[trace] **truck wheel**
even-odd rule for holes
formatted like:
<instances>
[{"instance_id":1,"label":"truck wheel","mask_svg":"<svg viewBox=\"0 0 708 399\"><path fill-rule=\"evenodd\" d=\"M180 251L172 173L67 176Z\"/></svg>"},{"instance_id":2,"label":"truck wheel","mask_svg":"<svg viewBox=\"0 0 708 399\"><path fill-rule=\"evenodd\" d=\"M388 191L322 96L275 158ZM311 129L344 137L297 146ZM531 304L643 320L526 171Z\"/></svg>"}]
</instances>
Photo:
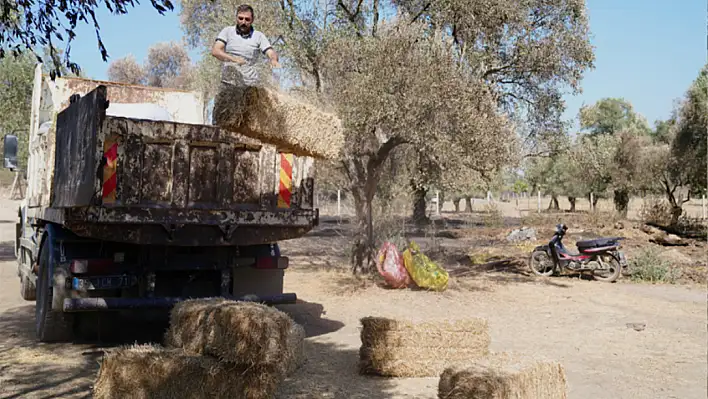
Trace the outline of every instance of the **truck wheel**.
<instances>
[{"instance_id":1,"label":"truck wheel","mask_svg":"<svg viewBox=\"0 0 708 399\"><path fill-rule=\"evenodd\" d=\"M21 296L24 300L29 301L36 301L36 289L35 284L31 282L27 276L20 276L21 284Z\"/></svg>"},{"instance_id":2,"label":"truck wheel","mask_svg":"<svg viewBox=\"0 0 708 399\"><path fill-rule=\"evenodd\" d=\"M36 330L37 337L40 342L62 342L71 341L73 337L73 315L51 309L54 287L53 279L50 275L49 253L50 249L48 247L42 249L39 264L39 270L35 316Z\"/></svg>"}]
</instances>

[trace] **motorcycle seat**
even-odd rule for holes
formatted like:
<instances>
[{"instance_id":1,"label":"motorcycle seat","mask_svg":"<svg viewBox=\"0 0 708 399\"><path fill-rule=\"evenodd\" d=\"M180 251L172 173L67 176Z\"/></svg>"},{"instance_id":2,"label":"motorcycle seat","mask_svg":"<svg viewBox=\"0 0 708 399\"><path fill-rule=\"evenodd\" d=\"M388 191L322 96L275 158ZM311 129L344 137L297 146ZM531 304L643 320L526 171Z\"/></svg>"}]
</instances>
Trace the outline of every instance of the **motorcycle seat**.
<instances>
[{"instance_id":1,"label":"motorcycle seat","mask_svg":"<svg viewBox=\"0 0 708 399\"><path fill-rule=\"evenodd\" d=\"M610 247L615 247L619 245L618 241L623 238L617 237L608 237L606 238L601 238L589 240L577 241L576 246L580 252L597 248Z\"/></svg>"}]
</instances>

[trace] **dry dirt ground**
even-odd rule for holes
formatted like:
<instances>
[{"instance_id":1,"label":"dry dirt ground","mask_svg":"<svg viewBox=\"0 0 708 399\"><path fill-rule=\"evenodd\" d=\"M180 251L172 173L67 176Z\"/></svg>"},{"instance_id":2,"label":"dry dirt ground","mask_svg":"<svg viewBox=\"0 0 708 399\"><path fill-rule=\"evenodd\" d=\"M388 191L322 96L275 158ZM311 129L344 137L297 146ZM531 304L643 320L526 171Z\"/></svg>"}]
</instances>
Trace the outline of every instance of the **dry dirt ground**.
<instances>
[{"instance_id":1,"label":"dry dirt ground","mask_svg":"<svg viewBox=\"0 0 708 399\"><path fill-rule=\"evenodd\" d=\"M281 307L307 328L306 363L283 387L282 398L436 398L437 378L395 379L364 377L357 374L359 339L359 318L374 315L423 320L482 317L489 321L492 339L492 350L522 352L559 360L566 367L570 398L705 398L707 393L707 312L705 287L700 285L654 285L630 283L624 280L614 284L564 277L541 279L528 276L517 262L492 271L472 268L465 276L452 279L448 290L441 293L405 290L395 291L382 288L373 279L357 279L339 267L346 262L347 229L333 223L324 224L307 237L282 244L283 253L291 256L291 267L286 274L286 292L297 292L300 303ZM14 203L0 200L0 390L0 398L90 398L90 388L104 349L124 341L160 339L160 328L102 318L101 341L89 333L83 343L40 345L34 339L34 304L21 300L12 247ZM473 234L457 225L462 232L440 241L422 234L418 238L426 249L450 266L460 254L477 251L499 242L494 237L506 228ZM627 323L646 323L646 328L640 332L627 327ZM696 244L690 249L694 254L706 253L704 244Z\"/></svg>"}]
</instances>

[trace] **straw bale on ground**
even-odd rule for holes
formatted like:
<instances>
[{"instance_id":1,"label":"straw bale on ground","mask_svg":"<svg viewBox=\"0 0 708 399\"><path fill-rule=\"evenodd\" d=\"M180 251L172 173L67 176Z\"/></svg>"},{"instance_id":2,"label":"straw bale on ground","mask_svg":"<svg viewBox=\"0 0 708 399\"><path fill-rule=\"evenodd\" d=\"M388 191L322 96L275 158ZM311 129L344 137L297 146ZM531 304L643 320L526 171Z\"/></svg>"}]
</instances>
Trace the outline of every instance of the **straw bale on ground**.
<instances>
[{"instance_id":1,"label":"straw bale on ground","mask_svg":"<svg viewBox=\"0 0 708 399\"><path fill-rule=\"evenodd\" d=\"M259 303L233 301L219 298L189 300L178 303L171 312L170 325L165 337L166 346L181 348L193 354L214 356L222 361L247 366L274 365L285 366L285 361L288 356L288 335L293 322L288 315L274 308Z\"/></svg>"},{"instance_id":2,"label":"straw bale on ground","mask_svg":"<svg viewBox=\"0 0 708 399\"><path fill-rule=\"evenodd\" d=\"M535 359L520 354L510 353L492 354L492 355L462 367L458 366L445 369L440 378L437 396L441 399L533 399L539 398L550 399L567 399L566 375L563 366L557 362Z\"/></svg>"},{"instance_id":3,"label":"straw bale on ground","mask_svg":"<svg viewBox=\"0 0 708 399\"><path fill-rule=\"evenodd\" d=\"M93 389L94 399L172 399L176 398L187 399L215 398L232 399L264 399L274 397L279 379L279 373L271 367L244 368L222 363L212 357L191 355L180 349L168 349L151 345L136 345L109 351L104 357Z\"/></svg>"},{"instance_id":4,"label":"straw bale on ground","mask_svg":"<svg viewBox=\"0 0 708 399\"><path fill-rule=\"evenodd\" d=\"M282 150L292 152L297 155L331 159L337 158L344 144L344 136L341 123L335 114L324 112L314 106L271 88L254 86L247 86L236 76L231 79L225 78L215 99L213 116L215 125L277 146ZM225 66L225 76L229 76L229 67Z\"/></svg>"},{"instance_id":5,"label":"straw bale on ground","mask_svg":"<svg viewBox=\"0 0 708 399\"><path fill-rule=\"evenodd\" d=\"M361 332L360 367L361 373L397 377L423 377L438 376L447 367L458 364L464 364L487 355L491 341L486 320L477 318L453 321L416 323L376 317L367 317L360 320L363 327Z\"/></svg>"},{"instance_id":6,"label":"straw bale on ground","mask_svg":"<svg viewBox=\"0 0 708 399\"><path fill-rule=\"evenodd\" d=\"M285 363L285 371L286 375L290 375L303 365L305 360L305 352L304 348L306 335L305 329L300 325L293 322L288 334L286 358Z\"/></svg>"}]
</instances>

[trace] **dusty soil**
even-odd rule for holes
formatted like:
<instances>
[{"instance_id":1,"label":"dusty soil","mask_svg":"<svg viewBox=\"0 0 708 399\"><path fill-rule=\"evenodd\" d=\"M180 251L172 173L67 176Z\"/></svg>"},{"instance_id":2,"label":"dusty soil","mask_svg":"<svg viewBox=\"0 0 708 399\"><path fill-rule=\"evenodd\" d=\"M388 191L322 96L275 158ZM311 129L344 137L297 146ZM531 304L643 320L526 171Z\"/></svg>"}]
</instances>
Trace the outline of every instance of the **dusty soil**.
<instances>
[{"instance_id":1,"label":"dusty soil","mask_svg":"<svg viewBox=\"0 0 708 399\"><path fill-rule=\"evenodd\" d=\"M437 378L393 379L364 377L357 374L359 339L359 317L374 315L424 320L472 317L483 317L489 320L492 338L492 349L498 351L517 351L559 360L566 366L570 398L705 398L707 393L707 312L705 287L698 285L654 285L630 283L624 280L614 284L564 277L541 279L528 276L517 259L509 262L507 266L491 270L465 265L466 253L486 250L497 242L506 228L488 229L473 225L458 225L460 230L469 229L466 234L454 234L455 238L439 238L432 234L420 234L417 238L430 253L450 267L465 267L471 272L453 279L447 292L439 293L406 290L396 291L380 288L374 279L358 279L342 269L348 249L347 230L334 223L323 223L322 227L307 237L282 244L283 252L291 257L291 268L286 274L286 291L299 293L300 303L281 307L307 328L306 363L284 386L280 396L286 398L436 398ZM106 318L90 321L91 326L102 325L100 339L88 332L81 343L38 345L34 337L34 304L21 300L12 247L14 204L0 200L0 358L0 398L90 398L90 388L104 350L119 343L160 339L161 325L149 326ZM697 244L685 255L699 263L706 261L695 257L706 249ZM521 257L524 246L505 246L501 252ZM640 332L628 327L628 323L646 323L646 328ZM539 239L545 239L545 233L539 230Z\"/></svg>"}]
</instances>

